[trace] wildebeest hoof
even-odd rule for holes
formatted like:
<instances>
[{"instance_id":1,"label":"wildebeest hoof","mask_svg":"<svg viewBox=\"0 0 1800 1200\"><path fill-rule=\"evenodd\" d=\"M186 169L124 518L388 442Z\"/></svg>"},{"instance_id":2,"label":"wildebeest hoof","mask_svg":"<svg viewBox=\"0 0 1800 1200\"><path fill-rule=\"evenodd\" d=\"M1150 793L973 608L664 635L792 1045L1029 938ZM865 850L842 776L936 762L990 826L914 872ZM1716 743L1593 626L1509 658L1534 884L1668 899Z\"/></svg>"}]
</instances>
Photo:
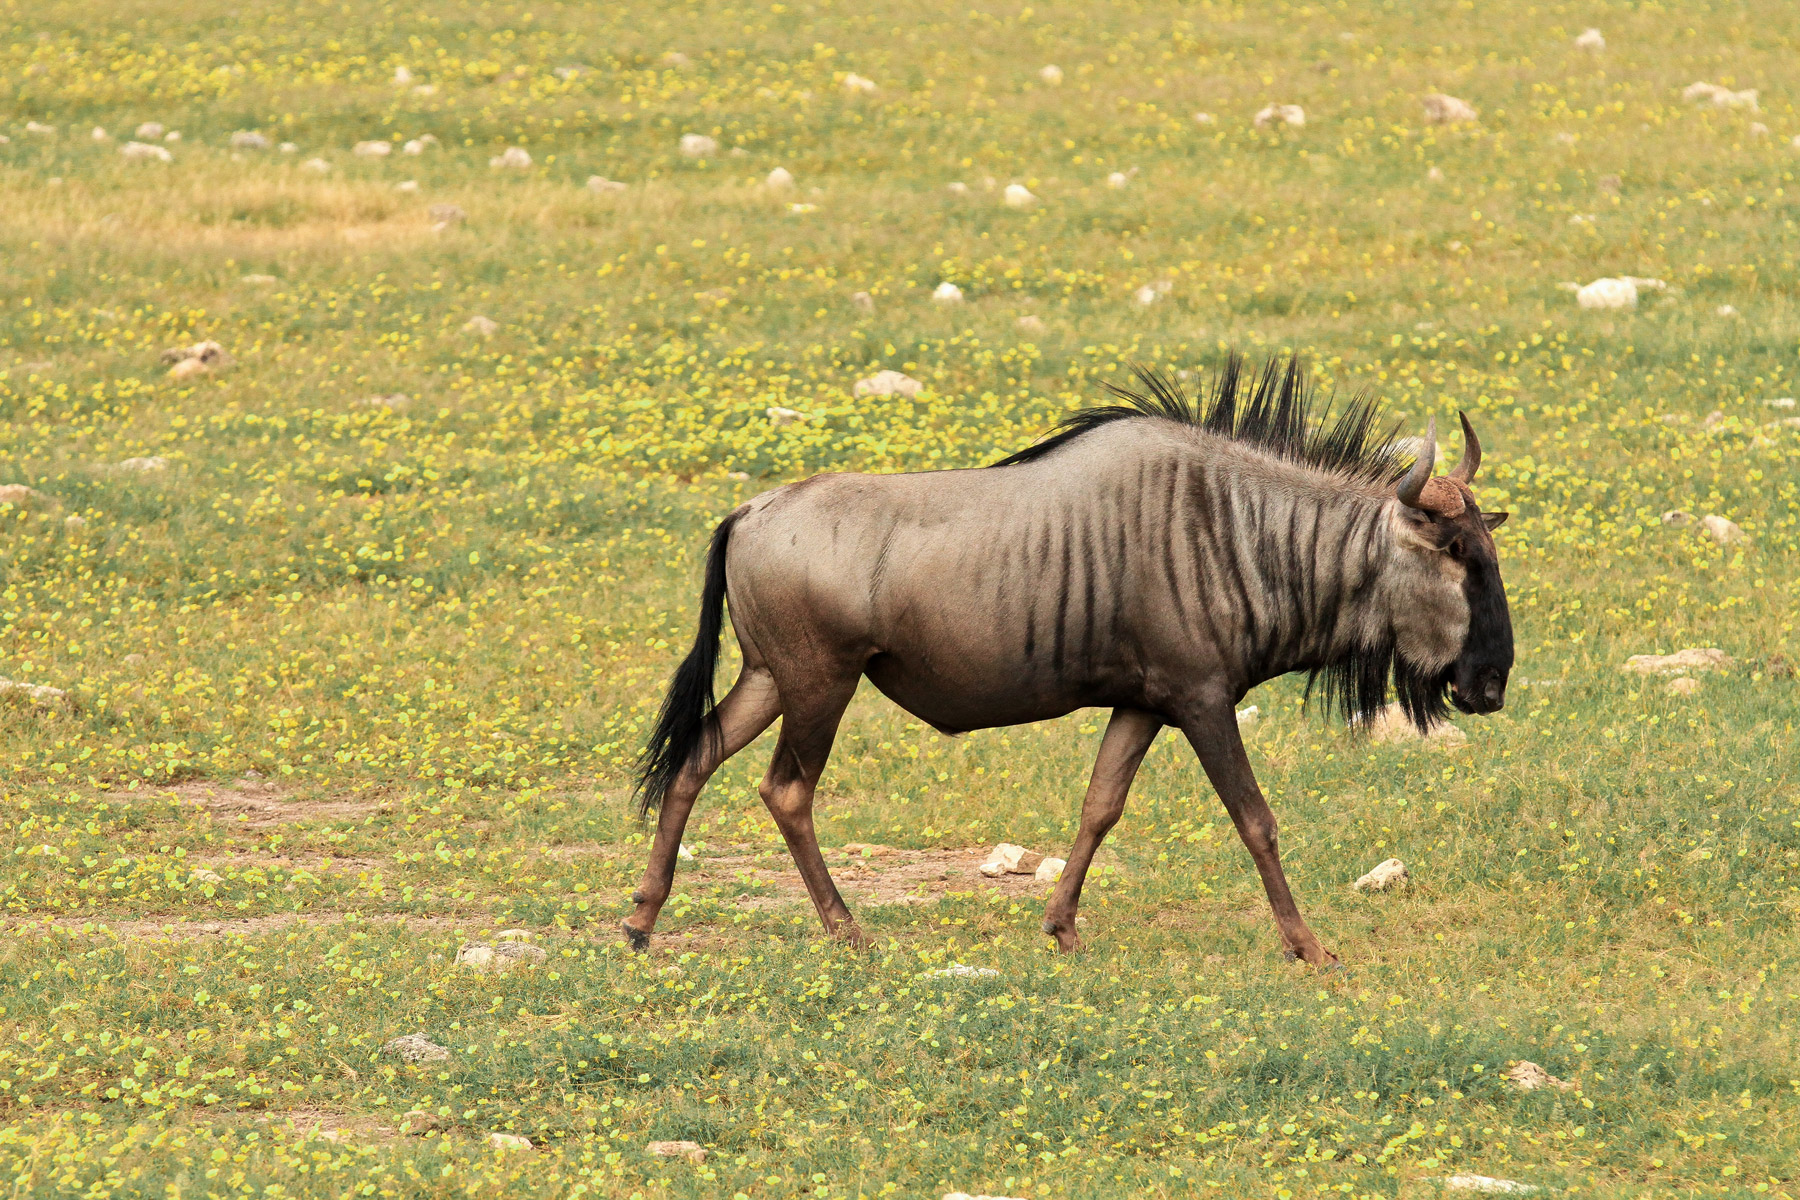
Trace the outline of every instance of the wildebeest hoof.
<instances>
[{"instance_id":1,"label":"wildebeest hoof","mask_svg":"<svg viewBox=\"0 0 1800 1200\"><path fill-rule=\"evenodd\" d=\"M621 928L631 949L635 951L644 951L649 948L651 937L650 933L633 927L628 921L621 923Z\"/></svg>"}]
</instances>

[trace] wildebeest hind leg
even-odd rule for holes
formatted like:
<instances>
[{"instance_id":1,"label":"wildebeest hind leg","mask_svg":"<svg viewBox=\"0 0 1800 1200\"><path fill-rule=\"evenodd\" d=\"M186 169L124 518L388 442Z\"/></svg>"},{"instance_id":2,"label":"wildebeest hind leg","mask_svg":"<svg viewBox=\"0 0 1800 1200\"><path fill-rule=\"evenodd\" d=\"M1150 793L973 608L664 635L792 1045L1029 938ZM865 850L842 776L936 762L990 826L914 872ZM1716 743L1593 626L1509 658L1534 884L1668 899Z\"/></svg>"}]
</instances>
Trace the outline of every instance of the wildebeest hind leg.
<instances>
[{"instance_id":1,"label":"wildebeest hind leg","mask_svg":"<svg viewBox=\"0 0 1800 1200\"><path fill-rule=\"evenodd\" d=\"M1102 840L1121 816L1128 791L1142 760L1162 725L1160 719L1146 712L1120 708L1113 713L1102 740L1081 812L1079 831L1058 884L1049 903L1042 929L1056 939L1059 951L1067 952L1079 949L1080 941L1076 931L1076 914L1085 875Z\"/></svg>"},{"instance_id":2,"label":"wildebeest hind leg","mask_svg":"<svg viewBox=\"0 0 1800 1200\"><path fill-rule=\"evenodd\" d=\"M790 683L783 695L798 698L784 705L782 724L774 754L760 792L792 855L826 931L857 946L866 942L831 878L818 846L812 814L816 784L829 756L841 715L854 693L860 671L852 670L846 677L808 680L809 687Z\"/></svg>"},{"instance_id":3,"label":"wildebeest hind leg","mask_svg":"<svg viewBox=\"0 0 1800 1200\"><path fill-rule=\"evenodd\" d=\"M695 800L711 774L725 761L764 732L780 712L780 699L768 670L751 667L745 670L715 710L719 739L703 739L700 751L670 786L659 809L657 827L643 880L633 896L635 909L623 924L623 931L634 948L646 947L660 912L671 891L681 839Z\"/></svg>"}]
</instances>

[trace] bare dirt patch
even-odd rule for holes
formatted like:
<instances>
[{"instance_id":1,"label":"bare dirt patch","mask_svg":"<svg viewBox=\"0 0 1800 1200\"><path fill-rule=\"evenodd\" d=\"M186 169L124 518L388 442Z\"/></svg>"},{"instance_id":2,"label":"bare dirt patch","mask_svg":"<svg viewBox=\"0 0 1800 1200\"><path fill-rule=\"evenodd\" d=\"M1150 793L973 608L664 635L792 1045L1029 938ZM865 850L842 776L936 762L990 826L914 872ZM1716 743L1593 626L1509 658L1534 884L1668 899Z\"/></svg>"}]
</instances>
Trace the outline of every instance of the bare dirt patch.
<instances>
[{"instance_id":1,"label":"bare dirt patch","mask_svg":"<svg viewBox=\"0 0 1800 1200\"><path fill-rule=\"evenodd\" d=\"M826 863L841 893L851 907L929 904L951 894L996 892L1009 896L1042 897L1053 885L1035 880L1031 875L982 876L978 868L988 857L988 848L909 850L883 846L857 846L825 850ZM677 885L701 883L727 888L735 882L757 890L740 893L734 901L739 907L757 909L807 902L804 885L785 848L701 856L677 877Z\"/></svg>"},{"instance_id":2,"label":"bare dirt patch","mask_svg":"<svg viewBox=\"0 0 1800 1200\"><path fill-rule=\"evenodd\" d=\"M288 824L304 821L334 821L359 819L390 807L380 799L366 798L355 800L307 800L295 798L270 783L241 780L233 783L195 782L128 793L120 792L108 793L106 799L120 802L173 796L183 803L203 808L216 819L254 828Z\"/></svg>"},{"instance_id":3,"label":"bare dirt patch","mask_svg":"<svg viewBox=\"0 0 1800 1200\"><path fill-rule=\"evenodd\" d=\"M328 926L354 922L367 925L403 925L410 929L437 931L474 928L492 919L482 912L458 916L425 916L413 914L349 913L329 910L300 913L278 913L246 918L192 918L186 915L57 917L13 921L6 926L6 932L12 934L53 929L68 933L111 934L124 939L181 941L212 937L264 935L300 926Z\"/></svg>"}]
</instances>

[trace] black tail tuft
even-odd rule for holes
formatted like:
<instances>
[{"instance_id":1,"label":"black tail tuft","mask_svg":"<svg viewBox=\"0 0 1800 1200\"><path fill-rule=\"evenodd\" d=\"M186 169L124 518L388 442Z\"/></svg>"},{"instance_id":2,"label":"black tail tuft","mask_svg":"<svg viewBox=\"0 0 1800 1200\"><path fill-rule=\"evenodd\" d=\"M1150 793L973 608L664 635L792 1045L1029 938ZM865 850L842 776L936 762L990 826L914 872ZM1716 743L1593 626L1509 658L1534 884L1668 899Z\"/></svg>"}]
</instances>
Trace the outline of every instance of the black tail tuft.
<instances>
[{"instance_id":1,"label":"black tail tuft","mask_svg":"<svg viewBox=\"0 0 1800 1200\"><path fill-rule=\"evenodd\" d=\"M658 810L670 786L706 740L720 737L714 717L716 698L713 686L726 600L726 556L731 529L739 515L733 512L717 527L708 550L699 624L692 648L672 676L654 731L638 763L637 801L640 815Z\"/></svg>"}]
</instances>

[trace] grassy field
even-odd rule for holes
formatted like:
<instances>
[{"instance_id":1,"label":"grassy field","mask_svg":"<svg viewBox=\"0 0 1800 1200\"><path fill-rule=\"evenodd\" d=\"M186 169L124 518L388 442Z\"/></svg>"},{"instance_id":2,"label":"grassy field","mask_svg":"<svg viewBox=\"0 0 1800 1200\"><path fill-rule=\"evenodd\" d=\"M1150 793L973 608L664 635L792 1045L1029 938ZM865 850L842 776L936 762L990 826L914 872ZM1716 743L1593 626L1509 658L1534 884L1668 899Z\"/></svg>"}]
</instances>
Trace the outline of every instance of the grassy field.
<instances>
[{"instance_id":1,"label":"grassy field","mask_svg":"<svg viewBox=\"0 0 1800 1200\"><path fill-rule=\"evenodd\" d=\"M1800 387L1794 64L1800 37L1788 3L939 4L926 0L581 5L532 0L396 5L7 0L0 85L0 485L26 485L0 506L0 676L67 695L0 694L0 1174L17 1196L458 1195L749 1196L1430 1196L1464 1172L1592 1197L1800 1194L1800 757L1795 744L1800 467ZM699 803L677 892L647 955L616 944L647 840L625 803L629 767L693 623L705 534L740 499L814 470L973 466L1023 446L1138 362L1205 373L1230 349L1304 352L1326 388L1375 391L1410 433L1469 409L1487 444L1482 505L1516 514L1499 537L1520 648L1509 705L1455 749L1354 740L1283 680L1259 690L1251 746L1303 910L1349 970L1325 977L1284 962L1249 860L1184 744L1159 739L1086 897L1086 954L1059 959L1039 930L1044 884L981 880L972 867L997 840L1064 854L1104 714L946 740L869 693L854 704L821 789L820 837L874 950L826 943L756 793L768 740L728 764ZM1718 646L1735 660L1687 695L1618 668L1629 654ZM522 928L549 958L502 974L457 966L460 945ZM1559 284L1625 274L1666 280L1632 311L1583 311ZM162 350L215 339L230 363L172 378ZM1390 854L1412 868L1406 891L1356 894L1348 884ZM853 396L855 381L887 367L923 381L916 398ZM1443 90L1477 106L1478 123L1427 125L1421 97ZM1695 80L1761 91L1758 110L1683 100ZM378 1048L418 1030L454 1053L408 1066ZM1737 522L1735 545L1658 519L1671 508ZM1502 1075L1521 1059L1574 1085L1521 1092ZM650 1139L703 1142L705 1163L648 1157ZM1301 104L1304 127L1253 128L1267 103ZM934 977L953 962L997 969L997 979Z\"/></svg>"}]
</instances>

